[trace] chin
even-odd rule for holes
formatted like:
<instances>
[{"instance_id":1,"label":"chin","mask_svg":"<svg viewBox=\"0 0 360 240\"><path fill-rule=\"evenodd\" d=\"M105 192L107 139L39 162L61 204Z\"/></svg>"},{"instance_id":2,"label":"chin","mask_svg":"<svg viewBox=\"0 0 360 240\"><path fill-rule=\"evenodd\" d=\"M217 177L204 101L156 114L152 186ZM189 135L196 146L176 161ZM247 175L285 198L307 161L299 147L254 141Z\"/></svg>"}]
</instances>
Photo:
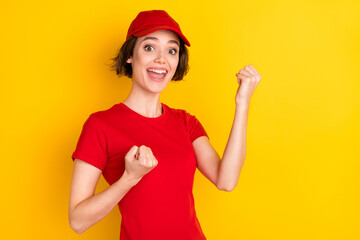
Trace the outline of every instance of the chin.
<instances>
[{"instance_id":1,"label":"chin","mask_svg":"<svg viewBox=\"0 0 360 240\"><path fill-rule=\"evenodd\" d=\"M167 86L167 84L164 88L164 86L155 86L151 85L153 86L149 86L148 91L152 92L153 93L158 94L165 90Z\"/></svg>"},{"instance_id":2,"label":"chin","mask_svg":"<svg viewBox=\"0 0 360 240\"><path fill-rule=\"evenodd\" d=\"M161 81L160 82L151 80L152 79L148 79L148 89L152 92L156 93L160 93L164 90L165 90L168 85L171 81L171 79L164 79Z\"/></svg>"}]
</instances>

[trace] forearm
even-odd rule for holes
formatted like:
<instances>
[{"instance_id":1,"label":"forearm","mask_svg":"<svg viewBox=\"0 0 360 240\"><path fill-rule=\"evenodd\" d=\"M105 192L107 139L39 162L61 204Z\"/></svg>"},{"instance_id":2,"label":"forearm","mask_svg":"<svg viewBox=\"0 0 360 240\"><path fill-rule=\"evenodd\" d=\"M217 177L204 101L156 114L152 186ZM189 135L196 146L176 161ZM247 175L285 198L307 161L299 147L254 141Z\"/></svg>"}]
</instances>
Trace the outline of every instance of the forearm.
<instances>
[{"instance_id":1,"label":"forearm","mask_svg":"<svg viewBox=\"0 0 360 240\"><path fill-rule=\"evenodd\" d=\"M228 191L232 191L235 187L237 185L240 173L245 160L246 152L246 139L247 125L249 106L250 105L246 102L236 105L234 120L227 144L219 167L217 186L220 189Z\"/></svg>"},{"instance_id":2,"label":"forearm","mask_svg":"<svg viewBox=\"0 0 360 240\"><path fill-rule=\"evenodd\" d=\"M136 185L139 180L131 179L125 171L121 178L105 190L84 200L71 209L69 209L69 214L70 224L72 228L76 232L80 234L106 216L118 203L126 194L132 187Z\"/></svg>"}]
</instances>

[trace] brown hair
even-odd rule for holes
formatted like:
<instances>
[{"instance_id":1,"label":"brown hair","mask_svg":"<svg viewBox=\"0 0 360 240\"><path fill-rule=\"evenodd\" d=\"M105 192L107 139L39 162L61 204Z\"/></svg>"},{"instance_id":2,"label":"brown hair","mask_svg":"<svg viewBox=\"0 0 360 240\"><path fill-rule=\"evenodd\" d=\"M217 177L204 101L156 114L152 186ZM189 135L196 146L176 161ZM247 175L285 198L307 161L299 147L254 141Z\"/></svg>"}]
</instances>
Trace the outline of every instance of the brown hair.
<instances>
[{"instance_id":1,"label":"brown hair","mask_svg":"<svg viewBox=\"0 0 360 240\"><path fill-rule=\"evenodd\" d=\"M117 75L124 75L132 79L132 68L131 64L126 62L133 54L133 50L137 39L137 37L131 36L128 40L124 42L118 53L116 57L112 58L113 63L110 68L115 71ZM188 61L189 56L187 48L181 38L179 38L180 40L179 58L179 62L175 73L172 79L174 81L178 81L182 80L189 70Z\"/></svg>"}]
</instances>

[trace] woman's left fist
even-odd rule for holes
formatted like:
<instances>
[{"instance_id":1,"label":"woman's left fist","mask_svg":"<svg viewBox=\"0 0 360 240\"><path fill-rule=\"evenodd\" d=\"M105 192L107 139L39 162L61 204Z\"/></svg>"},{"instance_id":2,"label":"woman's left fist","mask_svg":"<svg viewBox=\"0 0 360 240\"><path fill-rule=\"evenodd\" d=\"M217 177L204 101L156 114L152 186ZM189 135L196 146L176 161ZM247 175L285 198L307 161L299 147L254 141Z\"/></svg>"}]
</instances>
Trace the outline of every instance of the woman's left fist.
<instances>
[{"instance_id":1,"label":"woman's left fist","mask_svg":"<svg viewBox=\"0 0 360 240\"><path fill-rule=\"evenodd\" d=\"M237 73L236 74L237 80L239 84L237 91L235 101L236 99L236 104L248 104L250 103L250 99L254 91L261 79L260 75L255 68L251 65L247 65Z\"/></svg>"}]
</instances>

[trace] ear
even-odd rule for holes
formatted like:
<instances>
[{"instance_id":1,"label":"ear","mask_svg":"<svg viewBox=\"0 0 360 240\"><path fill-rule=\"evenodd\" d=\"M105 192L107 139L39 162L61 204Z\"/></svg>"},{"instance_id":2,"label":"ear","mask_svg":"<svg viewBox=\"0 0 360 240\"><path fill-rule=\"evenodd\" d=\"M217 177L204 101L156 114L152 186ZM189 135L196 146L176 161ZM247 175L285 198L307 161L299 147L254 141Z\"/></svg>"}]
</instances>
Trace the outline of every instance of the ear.
<instances>
[{"instance_id":1,"label":"ear","mask_svg":"<svg viewBox=\"0 0 360 240\"><path fill-rule=\"evenodd\" d=\"M130 56L127 60L126 62L130 64L131 62L132 64L132 57Z\"/></svg>"}]
</instances>

